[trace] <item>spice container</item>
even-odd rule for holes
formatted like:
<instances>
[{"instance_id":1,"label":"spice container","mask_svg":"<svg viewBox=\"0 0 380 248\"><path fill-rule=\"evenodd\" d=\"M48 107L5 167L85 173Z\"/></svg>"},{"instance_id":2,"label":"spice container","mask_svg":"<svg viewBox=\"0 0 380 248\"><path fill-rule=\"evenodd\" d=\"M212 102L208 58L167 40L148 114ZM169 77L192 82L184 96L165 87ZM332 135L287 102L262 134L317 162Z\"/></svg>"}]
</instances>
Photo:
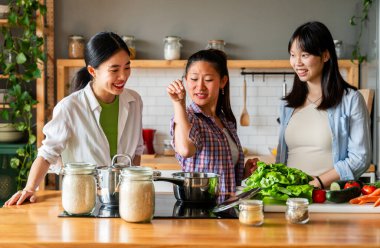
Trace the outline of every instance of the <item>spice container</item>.
<instances>
[{"instance_id":1,"label":"spice container","mask_svg":"<svg viewBox=\"0 0 380 248\"><path fill-rule=\"evenodd\" d=\"M171 144L171 140L164 140L164 149L163 154L166 156L174 156L175 154L175 152Z\"/></svg>"},{"instance_id":2,"label":"spice container","mask_svg":"<svg viewBox=\"0 0 380 248\"><path fill-rule=\"evenodd\" d=\"M297 224L304 224L308 222L309 220L309 214L308 207L309 201L305 198L288 198L287 203L286 201L287 208L285 214L286 220L287 218L288 223Z\"/></svg>"},{"instance_id":3,"label":"spice container","mask_svg":"<svg viewBox=\"0 0 380 248\"><path fill-rule=\"evenodd\" d=\"M180 59L180 54L182 45L180 44L181 38L176 36L166 36L164 40L164 56L165 60L176 60Z\"/></svg>"},{"instance_id":4,"label":"spice container","mask_svg":"<svg viewBox=\"0 0 380 248\"><path fill-rule=\"evenodd\" d=\"M95 176L96 172L95 165L87 163L69 163L64 166L63 171L64 176L62 182L62 205L65 211L70 215L82 215L91 214L95 207L96 201L96 180Z\"/></svg>"},{"instance_id":5,"label":"spice container","mask_svg":"<svg viewBox=\"0 0 380 248\"><path fill-rule=\"evenodd\" d=\"M239 219L240 223L247 225L258 226L262 225L264 221L263 204L264 203L260 200L242 200L239 205L239 211L240 209L239 215Z\"/></svg>"},{"instance_id":6,"label":"spice container","mask_svg":"<svg viewBox=\"0 0 380 248\"><path fill-rule=\"evenodd\" d=\"M119 212L121 218L128 222L137 222L139 223L150 222L153 217L154 212L155 194L154 186L152 180L153 176L153 172L150 167L138 166L131 166L122 170L120 182L119 197Z\"/></svg>"},{"instance_id":7,"label":"spice container","mask_svg":"<svg viewBox=\"0 0 380 248\"><path fill-rule=\"evenodd\" d=\"M334 43L337 56L338 59L342 58L343 52L343 42L340 40L334 40Z\"/></svg>"},{"instance_id":8,"label":"spice container","mask_svg":"<svg viewBox=\"0 0 380 248\"><path fill-rule=\"evenodd\" d=\"M84 37L79 35L71 35L70 37L69 35L68 48L68 57L72 59L75 59L84 58L84 48L85 46L84 41Z\"/></svg>"},{"instance_id":9,"label":"spice container","mask_svg":"<svg viewBox=\"0 0 380 248\"><path fill-rule=\"evenodd\" d=\"M224 40L209 40L207 45L206 48L207 49L215 49L220 50L224 52L225 52L225 48L226 42L225 44Z\"/></svg>"},{"instance_id":10,"label":"spice container","mask_svg":"<svg viewBox=\"0 0 380 248\"><path fill-rule=\"evenodd\" d=\"M135 41L135 37L131 35L124 35L126 36L122 36L123 41L126 43L130 52L130 59L135 59L136 57L136 52Z\"/></svg>"}]
</instances>

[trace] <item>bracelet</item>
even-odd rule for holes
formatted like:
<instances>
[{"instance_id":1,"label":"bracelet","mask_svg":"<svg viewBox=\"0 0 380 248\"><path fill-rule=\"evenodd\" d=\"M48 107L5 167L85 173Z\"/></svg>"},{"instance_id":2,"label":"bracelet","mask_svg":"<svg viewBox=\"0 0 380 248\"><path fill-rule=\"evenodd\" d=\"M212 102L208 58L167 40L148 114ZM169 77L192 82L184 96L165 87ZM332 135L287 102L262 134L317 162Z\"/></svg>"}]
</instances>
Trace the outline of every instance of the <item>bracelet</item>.
<instances>
[{"instance_id":1,"label":"bracelet","mask_svg":"<svg viewBox=\"0 0 380 248\"><path fill-rule=\"evenodd\" d=\"M321 187L323 190L325 188L323 182L322 184L322 180L318 177L320 176L316 176L317 181L318 180Z\"/></svg>"}]
</instances>

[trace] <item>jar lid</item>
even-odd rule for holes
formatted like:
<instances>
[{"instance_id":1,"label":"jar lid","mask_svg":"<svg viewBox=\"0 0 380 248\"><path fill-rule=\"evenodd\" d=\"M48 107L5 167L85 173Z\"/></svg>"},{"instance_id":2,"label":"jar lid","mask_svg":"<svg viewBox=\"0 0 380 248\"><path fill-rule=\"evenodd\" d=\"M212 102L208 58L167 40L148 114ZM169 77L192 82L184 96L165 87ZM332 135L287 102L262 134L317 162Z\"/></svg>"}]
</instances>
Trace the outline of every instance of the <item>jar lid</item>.
<instances>
[{"instance_id":1,"label":"jar lid","mask_svg":"<svg viewBox=\"0 0 380 248\"><path fill-rule=\"evenodd\" d=\"M263 204L263 201L261 200L254 200L244 199L240 201L239 208L241 210L254 210L262 208Z\"/></svg>"},{"instance_id":2,"label":"jar lid","mask_svg":"<svg viewBox=\"0 0 380 248\"><path fill-rule=\"evenodd\" d=\"M90 174L96 171L96 165L90 163L84 162L69 162L71 163L66 163L64 167L63 168L63 173L66 174Z\"/></svg>"},{"instance_id":3,"label":"jar lid","mask_svg":"<svg viewBox=\"0 0 380 248\"><path fill-rule=\"evenodd\" d=\"M79 35L70 35L69 38L71 39L73 39L78 40L76 39L81 40L85 39L84 38L83 36Z\"/></svg>"},{"instance_id":4,"label":"jar lid","mask_svg":"<svg viewBox=\"0 0 380 248\"><path fill-rule=\"evenodd\" d=\"M125 35L121 37L124 41L135 40L135 37L132 35Z\"/></svg>"},{"instance_id":5,"label":"jar lid","mask_svg":"<svg viewBox=\"0 0 380 248\"><path fill-rule=\"evenodd\" d=\"M129 166L131 167L123 168L121 174L123 176L139 177L140 176L151 176L153 175L153 171L150 167L144 166Z\"/></svg>"},{"instance_id":6,"label":"jar lid","mask_svg":"<svg viewBox=\"0 0 380 248\"><path fill-rule=\"evenodd\" d=\"M165 39L167 41L180 41L181 39L181 37L177 36L166 36Z\"/></svg>"},{"instance_id":7,"label":"jar lid","mask_svg":"<svg viewBox=\"0 0 380 248\"><path fill-rule=\"evenodd\" d=\"M342 45L342 41L340 40L333 40L334 44L337 45Z\"/></svg>"},{"instance_id":8,"label":"jar lid","mask_svg":"<svg viewBox=\"0 0 380 248\"><path fill-rule=\"evenodd\" d=\"M225 40L209 40L208 43L218 44L222 44L224 45L227 44L223 41Z\"/></svg>"},{"instance_id":9,"label":"jar lid","mask_svg":"<svg viewBox=\"0 0 380 248\"><path fill-rule=\"evenodd\" d=\"M286 204L289 206L307 206L309 203L308 199L306 198L288 198Z\"/></svg>"}]
</instances>

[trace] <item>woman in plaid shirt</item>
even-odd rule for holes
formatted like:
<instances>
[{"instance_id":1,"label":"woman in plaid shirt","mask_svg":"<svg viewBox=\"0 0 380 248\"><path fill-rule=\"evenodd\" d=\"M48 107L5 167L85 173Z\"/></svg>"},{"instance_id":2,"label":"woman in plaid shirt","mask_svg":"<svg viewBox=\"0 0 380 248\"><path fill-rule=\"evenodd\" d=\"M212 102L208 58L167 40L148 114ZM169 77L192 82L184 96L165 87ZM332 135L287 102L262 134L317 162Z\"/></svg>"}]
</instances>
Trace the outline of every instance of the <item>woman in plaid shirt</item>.
<instances>
[{"instance_id":1,"label":"woman in plaid shirt","mask_svg":"<svg viewBox=\"0 0 380 248\"><path fill-rule=\"evenodd\" d=\"M231 109L230 100L229 78L226 55L222 51L211 49L207 50L202 50L192 55L188 60L185 71L186 84L192 103L186 108L186 92L181 80L178 79L174 81L167 87L167 91L173 103L174 109L174 117L171 124L171 134L173 137L173 143L176 153L176 157L180 163L184 171L189 172L212 172L220 175L220 190L221 194L227 196L236 191L236 186L240 185L243 178L249 176L255 166L255 161L252 160L248 161L244 170L244 157L241 145L237 135L236 120Z\"/></svg>"}]
</instances>

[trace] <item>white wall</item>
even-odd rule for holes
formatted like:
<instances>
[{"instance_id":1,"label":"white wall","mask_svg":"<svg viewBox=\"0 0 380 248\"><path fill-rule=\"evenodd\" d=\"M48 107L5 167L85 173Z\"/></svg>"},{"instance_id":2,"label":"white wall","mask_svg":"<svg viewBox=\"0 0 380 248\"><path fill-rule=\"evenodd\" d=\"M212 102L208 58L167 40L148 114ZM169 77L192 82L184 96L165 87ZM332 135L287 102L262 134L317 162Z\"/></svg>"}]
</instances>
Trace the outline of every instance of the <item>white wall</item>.
<instances>
[{"instance_id":1,"label":"white wall","mask_svg":"<svg viewBox=\"0 0 380 248\"><path fill-rule=\"evenodd\" d=\"M243 146L248 148L250 154L269 154L268 147L277 145L278 133L278 125L276 121L278 114L279 105L282 94L282 85L284 81L283 75L267 75L264 81L262 76L255 76L254 83L249 75L247 78L247 108L250 115L250 126L246 127L242 127L238 124L238 135ZM166 86L175 79L181 77L183 73L183 69L133 69L132 74L127 83L127 87L135 90L141 94L144 103L143 118L144 128L152 128L157 130L154 144L156 153L162 153L163 149L163 140L171 138L169 134L169 124L173 114L173 110L171 102L166 92ZM233 111L238 122L239 122L243 104L243 76L240 75L240 69L234 69L229 71L230 75L231 91L231 103ZM288 75L285 80L289 91L293 82L293 75ZM344 78L346 73L342 72Z\"/></svg>"}]
</instances>

